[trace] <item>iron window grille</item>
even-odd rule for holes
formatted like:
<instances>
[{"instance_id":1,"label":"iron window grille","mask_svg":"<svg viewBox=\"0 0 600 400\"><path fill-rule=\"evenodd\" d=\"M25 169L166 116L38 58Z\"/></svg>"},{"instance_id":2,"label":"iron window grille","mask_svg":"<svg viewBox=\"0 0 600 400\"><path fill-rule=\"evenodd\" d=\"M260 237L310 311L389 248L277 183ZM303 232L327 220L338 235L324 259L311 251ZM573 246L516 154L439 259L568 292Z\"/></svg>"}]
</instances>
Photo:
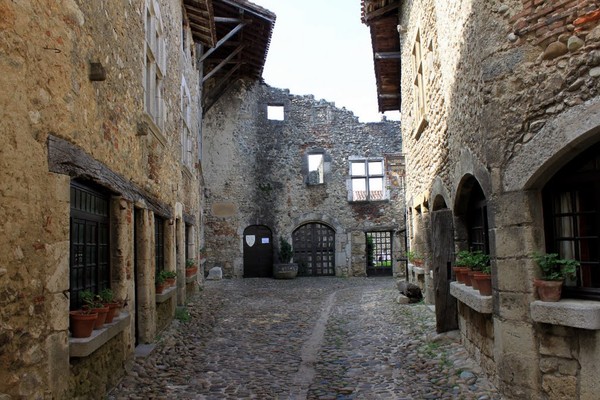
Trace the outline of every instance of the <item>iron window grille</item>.
<instances>
[{"instance_id":1,"label":"iron window grille","mask_svg":"<svg viewBox=\"0 0 600 400\"><path fill-rule=\"evenodd\" d=\"M163 271L165 266L164 263L165 259L164 242L164 232L165 226L163 218L155 216L155 269L156 275Z\"/></svg>"},{"instance_id":2,"label":"iron window grille","mask_svg":"<svg viewBox=\"0 0 600 400\"><path fill-rule=\"evenodd\" d=\"M70 296L70 310L79 309L83 305L80 296L81 292L87 290L98 293L103 289L109 287L110 278L109 235L109 198L107 194L77 182L72 182L70 190L70 260L69 264Z\"/></svg>"},{"instance_id":3,"label":"iron window grille","mask_svg":"<svg viewBox=\"0 0 600 400\"><path fill-rule=\"evenodd\" d=\"M565 282L565 295L569 297L576 297L600 300L600 144L596 144L568 164L551 179L543 190L544 221L546 241L546 249L548 253L558 253L561 258L571 258L579 261L576 278Z\"/></svg>"}]
</instances>

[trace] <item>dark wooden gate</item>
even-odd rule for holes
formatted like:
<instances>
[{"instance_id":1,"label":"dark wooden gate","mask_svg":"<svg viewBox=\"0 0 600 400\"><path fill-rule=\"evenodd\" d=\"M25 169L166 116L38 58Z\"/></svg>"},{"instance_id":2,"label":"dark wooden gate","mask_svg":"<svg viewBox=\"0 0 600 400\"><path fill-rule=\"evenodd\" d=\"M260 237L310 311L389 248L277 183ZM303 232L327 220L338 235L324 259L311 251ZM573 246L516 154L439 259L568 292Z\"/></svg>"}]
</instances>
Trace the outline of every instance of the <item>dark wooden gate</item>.
<instances>
[{"instance_id":1,"label":"dark wooden gate","mask_svg":"<svg viewBox=\"0 0 600 400\"><path fill-rule=\"evenodd\" d=\"M272 277L273 260L272 237L272 232L268 227L260 225L254 225L246 228L243 235L244 263L244 277Z\"/></svg>"},{"instance_id":2,"label":"dark wooden gate","mask_svg":"<svg viewBox=\"0 0 600 400\"><path fill-rule=\"evenodd\" d=\"M432 252L433 254L432 265L434 272L435 308L436 316L436 329L438 333L454 330L458 328L457 315L457 303L455 298L450 295L450 285L452 274L451 263L453 259L454 250L453 233L453 219L451 210L441 210L432 212Z\"/></svg>"},{"instance_id":3,"label":"dark wooden gate","mask_svg":"<svg viewBox=\"0 0 600 400\"><path fill-rule=\"evenodd\" d=\"M294 253L294 262L299 264L299 269L298 274L302 276L328 276L335 275L335 231L326 225L319 223L308 223L295 230L292 237Z\"/></svg>"}]
</instances>

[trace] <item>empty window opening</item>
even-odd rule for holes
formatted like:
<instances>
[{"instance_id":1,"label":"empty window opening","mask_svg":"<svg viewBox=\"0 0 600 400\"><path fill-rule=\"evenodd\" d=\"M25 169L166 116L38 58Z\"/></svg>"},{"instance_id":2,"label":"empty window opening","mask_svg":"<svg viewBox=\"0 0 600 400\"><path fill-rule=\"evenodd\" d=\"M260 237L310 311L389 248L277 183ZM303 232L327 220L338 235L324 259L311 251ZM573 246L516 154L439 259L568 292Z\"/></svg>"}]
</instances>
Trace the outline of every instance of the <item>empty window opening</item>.
<instances>
[{"instance_id":1,"label":"empty window opening","mask_svg":"<svg viewBox=\"0 0 600 400\"><path fill-rule=\"evenodd\" d=\"M282 105L268 105L267 110L267 115L269 120L273 120L282 121L284 120L284 106Z\"/></svg>"},{"instance_id":2,"label":"empty window opening","mask_svg":"<svg viewBox=\"0 0 600 400\"><path fill-rule=\"evenodd\" d=\"M313 185L320 184L324 183L324 158L323 154L309 154L308 157L309 174L308 175L308 184Z\"/></svg>"}]
</instances>

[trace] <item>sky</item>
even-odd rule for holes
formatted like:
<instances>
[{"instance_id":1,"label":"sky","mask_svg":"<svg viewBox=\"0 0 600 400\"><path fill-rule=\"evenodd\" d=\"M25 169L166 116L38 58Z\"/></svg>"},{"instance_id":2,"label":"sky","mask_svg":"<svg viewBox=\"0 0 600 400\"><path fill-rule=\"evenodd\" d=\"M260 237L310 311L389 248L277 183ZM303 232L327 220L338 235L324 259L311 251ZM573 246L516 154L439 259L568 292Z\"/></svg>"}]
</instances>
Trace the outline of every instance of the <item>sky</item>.
<instances>
[{"instance_id":1,"label":"sky","mask_svg":"<svg viewBox=\"0 0 600 400\"><path fill-rule=\"evenodd\" d=\"M360 21L360 0L249 0L275 13L277 17L264 71L263 76L267 84L282 89L289 89L293 95L314 95L316 100L324 99L335 104L339 108L345 107L359 117L360 122L380 121L383 114L378 113L376 86L370 35L368 27ZM387 119L400 120L399 112L385 112Z\"/></svg>"}]
</instances>

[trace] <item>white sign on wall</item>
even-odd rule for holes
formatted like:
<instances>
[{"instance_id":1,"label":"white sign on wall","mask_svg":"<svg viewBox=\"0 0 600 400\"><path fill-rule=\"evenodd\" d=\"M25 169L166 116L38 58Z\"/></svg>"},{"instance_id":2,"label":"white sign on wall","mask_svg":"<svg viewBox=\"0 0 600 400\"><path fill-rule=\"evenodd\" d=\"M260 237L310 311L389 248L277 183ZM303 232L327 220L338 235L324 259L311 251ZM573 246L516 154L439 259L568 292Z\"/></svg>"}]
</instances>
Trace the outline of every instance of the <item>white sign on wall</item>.
<instances>
[{"instance_id":1,"label":"white sign on wall","mask_svg":"<svg viewBox=\"0 0 600 400\"><path fill-rule=\"evenodd\" d=\"M245 238L246 242L249 247L252 247L255 243L256 238L255 235L246 235Z\"/></svg>"}]
</instances>

